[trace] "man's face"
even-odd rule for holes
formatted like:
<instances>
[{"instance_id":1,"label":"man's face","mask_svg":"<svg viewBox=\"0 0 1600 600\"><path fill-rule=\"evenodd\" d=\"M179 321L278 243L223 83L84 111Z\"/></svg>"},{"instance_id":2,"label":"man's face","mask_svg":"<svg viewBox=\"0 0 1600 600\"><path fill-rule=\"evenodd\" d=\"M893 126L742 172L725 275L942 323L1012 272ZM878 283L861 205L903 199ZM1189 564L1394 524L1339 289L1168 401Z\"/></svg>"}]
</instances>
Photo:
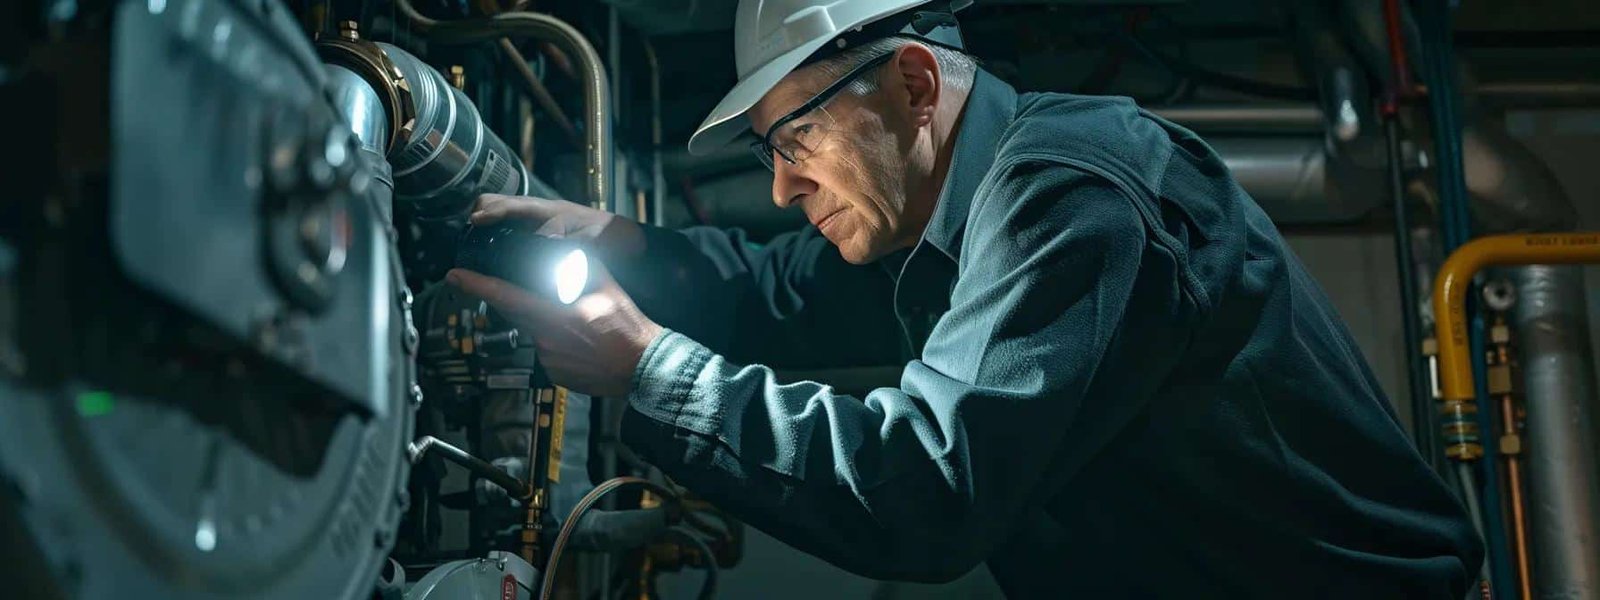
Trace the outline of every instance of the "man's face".
<instances>
[{"instance_id":1,"label":"man's face","mask_svg":"<svg viewBox=\"0 0 1600 600\"><path fill-rule=\"evenodd\" d=\"M807 156L796 164L774 155L773 201L782 209L798 204L812 224L837 247L848 263L866 264L894 250L914 244L921 234L920 227L907 224L908 161L912 158L916 128L908 126L885 97L893 97L892 90L882 89L866 96L857 96L846 90L806 117L783 125L780 129L826 126L828 132L812 145ZM786 77L748 113L757 136L765 134L774 122L793 111L834 81L811 69L803 69ZM861 77L879 77L877 69Z\"/></svg>"}]
</instances>

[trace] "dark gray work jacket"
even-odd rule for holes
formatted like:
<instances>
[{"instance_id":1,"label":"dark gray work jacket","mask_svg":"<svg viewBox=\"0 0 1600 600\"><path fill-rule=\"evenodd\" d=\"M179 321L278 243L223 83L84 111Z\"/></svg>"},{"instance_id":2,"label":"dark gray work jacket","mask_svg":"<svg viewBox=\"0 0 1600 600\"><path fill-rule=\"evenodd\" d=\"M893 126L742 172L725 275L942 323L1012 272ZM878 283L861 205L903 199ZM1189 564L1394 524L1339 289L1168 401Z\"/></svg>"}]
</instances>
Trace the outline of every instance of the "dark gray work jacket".
<instances>
[{"instance_id":1,"label":"dark gray work jacket","mask_svg":"<svg viewBox=\"0 0 1600 600\"><path fill-rule=\"evenodd\" d=\"M649 230L649 261L612 267L646 312L670 329L644 353L622 432L625 443L679 482L794 547L868 577L927 581L950 580L985 562L1010 597L1463 598L1482 560L1482 546L1458 502L1416 452L1340 318L1263 212L1234 181L1216 154L1192 133L1141 111L1125 98L1021 93L981 70L963 115L952 166L925 236L904 260L854 268L811 228L757 248L737 232ZM778 384L769 366L808 367L871 364L904 357L901 384L853 398L820 383Z\"/></svg>"}]
</instances>

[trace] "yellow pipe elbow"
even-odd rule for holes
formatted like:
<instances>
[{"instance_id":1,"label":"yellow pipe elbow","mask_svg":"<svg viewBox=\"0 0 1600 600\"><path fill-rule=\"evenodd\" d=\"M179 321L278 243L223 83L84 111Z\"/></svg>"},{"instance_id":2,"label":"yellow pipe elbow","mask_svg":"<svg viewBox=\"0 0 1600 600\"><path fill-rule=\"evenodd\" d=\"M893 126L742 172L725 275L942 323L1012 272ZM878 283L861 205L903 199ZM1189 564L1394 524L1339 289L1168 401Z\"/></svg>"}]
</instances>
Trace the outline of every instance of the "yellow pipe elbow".
<instances>
[{"instance_id":1,"label":"yellow pipe elbow","mask_svg":"<svg viewBox=\"0 0 1600 600\"><path fill-rule=\"evenodd\" d=\"M1443 400L1471 400L1474 396L1473 375L1471 365L1465 301L1472 277L1482 268L1499 265L1600 263L1600 232L1552 234L1500 235L1476 239L1458 248L1443 265L1436 279L1433 291L1436 337L1439 343L1439 382Z\"/></svg>"}]
</instances>

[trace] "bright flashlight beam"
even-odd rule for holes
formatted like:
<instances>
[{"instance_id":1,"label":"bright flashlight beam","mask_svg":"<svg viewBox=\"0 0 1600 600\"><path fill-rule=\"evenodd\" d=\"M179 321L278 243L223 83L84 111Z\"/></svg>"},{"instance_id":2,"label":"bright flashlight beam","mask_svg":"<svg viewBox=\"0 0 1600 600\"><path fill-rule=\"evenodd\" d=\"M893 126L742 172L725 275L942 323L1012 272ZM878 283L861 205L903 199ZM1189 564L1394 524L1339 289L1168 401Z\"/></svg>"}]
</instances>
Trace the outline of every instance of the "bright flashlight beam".
<instances>
[{"instance_id":1,"label":"bright flashlight beam","mask_svg":"<svg viewBox=\"0 0 1600 600\"><path fill-rule=\"evenodd\" d=\"M554 269L554 275L557 298L562 304L571 304L581 295L586 286L589 273L588 263L586 255L582 250L574 250L558 261Z\"/></svg>"}]
</instances>

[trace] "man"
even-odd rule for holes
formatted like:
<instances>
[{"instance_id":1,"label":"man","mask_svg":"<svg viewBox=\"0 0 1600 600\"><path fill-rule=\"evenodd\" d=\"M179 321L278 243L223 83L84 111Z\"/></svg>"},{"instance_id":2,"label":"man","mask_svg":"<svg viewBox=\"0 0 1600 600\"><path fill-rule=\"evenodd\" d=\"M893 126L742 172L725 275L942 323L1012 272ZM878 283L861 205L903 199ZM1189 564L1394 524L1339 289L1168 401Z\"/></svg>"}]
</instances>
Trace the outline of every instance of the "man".
<instances>
[{"instance_id":1,"label":"man","mask_svg":"<svg viewBox=\"0 0 1600 600\"><path fill-rule=\"evenodd\" d=\"M523 324L556 382L597 395L628 397L622 439L673 478L773 536L854 572L884 579L948 581L985 562L1008 596L1464 597L1483 554L1460 505L1413 449L1344 326L1263 213L1232 180L1218 157L1191 133L1144 113L1123 99L1017 93L963 56L952 12L943 1L742 1L735 32L741 81L689 142L697 152L724 142L747 123L759 155L774 171L773 202L803 210L814 226L756 250L736 232L649 229L568 203L486 197L474 222L520 219L544 234L582 240L616 271L570 307L527 294L505 282L458 270L449 279ZM907 357L900 385L855 398L813 381L780 385L765 364L858 364Z\"/></svg>"}]
</instances>

